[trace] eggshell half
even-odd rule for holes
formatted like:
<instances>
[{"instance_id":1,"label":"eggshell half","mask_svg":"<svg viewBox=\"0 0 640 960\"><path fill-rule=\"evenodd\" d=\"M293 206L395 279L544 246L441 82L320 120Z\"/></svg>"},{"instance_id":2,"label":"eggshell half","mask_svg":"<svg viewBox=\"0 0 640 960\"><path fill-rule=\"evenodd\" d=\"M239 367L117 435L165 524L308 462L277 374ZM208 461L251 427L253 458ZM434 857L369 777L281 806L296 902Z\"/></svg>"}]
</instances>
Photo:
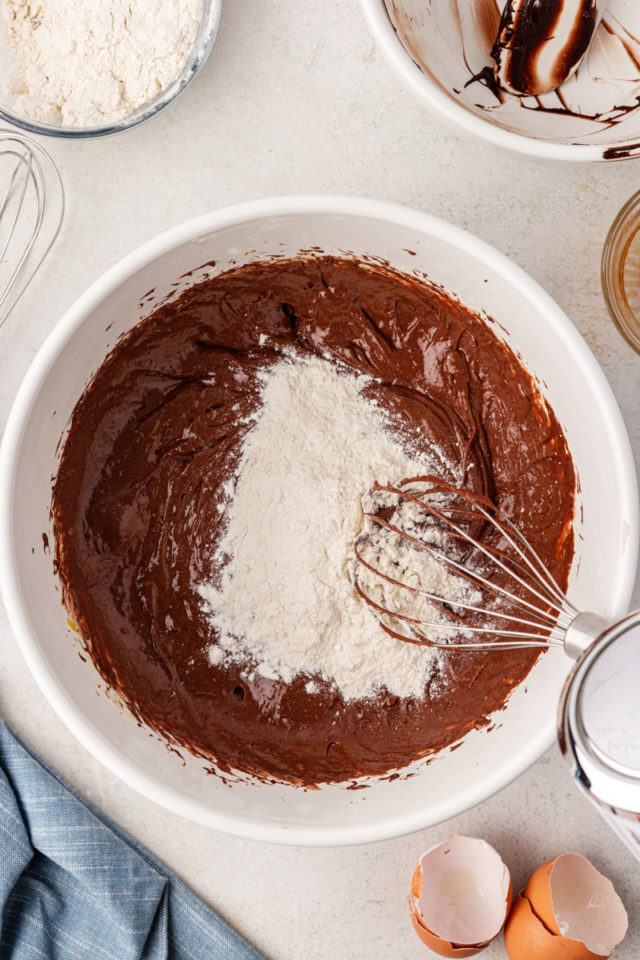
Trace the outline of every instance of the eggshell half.
<instances>
[{"instance_id":1,"label":"eggshell half","mask_svg":"<svg viewBox=\"0 0 640 960\"><path fill-rule=\"evenodd\" d=\"M454 836L449 841L435 846L423 854L413 874L409 904L413 926L421 940L432 950L442 956L456 958L471 957L482 951L499 933L503 926L511 904L512 888L509 872L496 851L484 841L476 838Z\"/></svg>"},{"instance_id":2,"label":"eggshell half","mask_svg":"<svg viewBox=\"0 0 640 960\"><path fill-rule=\"evenodd\" d=\"M626 933L628 920L625 909L609 880L601 875L585 857L572 853L559 856L541 865L530 878L524 890L515 901L505 929L505 945L510 960L601 960L608 957Z\"/></svg>"}]
</instances>

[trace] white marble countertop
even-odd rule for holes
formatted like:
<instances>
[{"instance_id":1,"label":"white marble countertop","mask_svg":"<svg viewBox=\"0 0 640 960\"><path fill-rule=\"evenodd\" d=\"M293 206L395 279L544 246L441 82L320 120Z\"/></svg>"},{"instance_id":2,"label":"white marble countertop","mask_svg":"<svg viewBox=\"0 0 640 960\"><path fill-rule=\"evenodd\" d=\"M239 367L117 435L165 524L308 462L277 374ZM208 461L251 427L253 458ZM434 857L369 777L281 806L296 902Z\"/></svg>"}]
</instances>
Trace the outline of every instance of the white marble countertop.
<instances>
[{"instance_id":1,"label":"white marble countertop","mask_svg":"<svg viewBox=\"0 0 640 960\"><path fill-rule=\"evenodd\" d=\"M608 226L623 202L640 186L640 163L584 166L546 164L507 154L446 129L405 91L375 49L356 0L226 0L219 37L203 71L179 102L146 126L115 138L86 142L46 141L65 182L68 206L62 233L44 268L0 334L0 415L3 425L22 376L46 334L82 290L116 260L158 232L202 212L240 200L284 193L329 192L366 195L407 204L469 229L522 265L563 307L585 337L613 386L640 465L640 363L609 322L599 288L599 258ZM615 955L621 960L640 957L640 867L575 789L556 748L517 781L475 809L436 828L386 843L338 849L287 848L239 840L181 820L134 793L90 757L52 712L30 676L2 612L0 640L4 668L0 692L1 713L84 794L173 868L214 908L271 960L381 958L431 956L410 927L406 897L415 860L426 847L458 831L484 837L497 847L512 870L516 890L539 863L569 849L584 853L615 883L630 913L630 933ZM483 954L489 960L506 957L501 938ZM640 607L640 581L636 581L635 605Z\"/></svg>"}]
</instances>

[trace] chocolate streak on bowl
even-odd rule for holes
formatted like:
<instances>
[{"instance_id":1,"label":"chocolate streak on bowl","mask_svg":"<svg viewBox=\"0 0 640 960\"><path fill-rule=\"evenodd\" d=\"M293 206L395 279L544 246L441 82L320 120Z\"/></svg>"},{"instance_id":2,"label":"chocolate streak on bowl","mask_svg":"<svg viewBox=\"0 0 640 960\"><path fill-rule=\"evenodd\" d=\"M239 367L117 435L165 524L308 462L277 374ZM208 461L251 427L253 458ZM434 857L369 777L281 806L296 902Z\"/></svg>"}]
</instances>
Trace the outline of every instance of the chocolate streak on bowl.
<instances>
[{"instance_id":1,"label":"chocolate streak on bowl","mask_svg":"<svg viewBox=\"0 0 640 960\"><path fill-rule=\"evenodd\" d=\"M289 684L252 674L245 663L210 663L206 650L213 638L196 585L219 577L222 561L216 551L224 528L223 489L239 462L249 414L260 408L261 374L290 350L301 356L323 356L374 379L367 391L397 418L399 434L441 449L448 460L466 465L476 488L491 495L522 529L560 584L566 586L573 553L574 468L561 427L527 371L486 322L435 287L378 264L309 256L248 265L193 286L175 301L162 305L120 340L94 376L73 412L53 491L55 553L65 603L101 676L135 717L169 740L214 763L219 772L237 771L307 785L389 773L459 740L469 729L485 726L536 662L538 651L458 652L438 661L421 698L402 699L383 689L374 697L346 702L324 678L299 675ZM318 693L306 691L312 678Z\"/></svg>"},{"instance_id":2,"label":"chocolate streak on bowl","mask_svg":"<svg viewBox=\"0 0 640 960\"><path fill-rule=\"evenodd\" d=\"M597 29L589 50L575 73L557 90L541 96L527 96L508 93L497 85L492 53L504 4L499 0L446 0L440 13L437 0L427 6L420 0L382 0L389 20L401 44L419 69L472 112L492 114L492 121L508 130L522 131L518 125L517 109L540 115L565 117L575 123L561 140L566 143L587 144L635 115L640 109L640 17L636 12L633 31L623 23L618 13L631 15L623 0L613 0ZM458 82L447 85L439 76L432 60L428 38L433 36L439 31L438 44L449 51L452 62L458 55L461 75ZM619 159L640 154L640 121L626 143L603 145L602 159ZM477 83L488 91L488 98L471 102L463 93ZM527 135L542 139L555 139L543 130L532 129Z\"/></svg>"},{"instance_id":3,"label":"chocolate streak on bowl","mask_svg":"<svg viewBox=\"0 0 640 960\"><path fill-rule=\"evenodd\" d=\"M496 41L491 51L491 56L495 61L503 83L511 91L527 95L552 91L559 87L577 67L587 50L597 25L597 12L595 0L581 0L581 7L561 49L557 51L552 71L545 78L541 78L537 68L542 51L559 29L564 0L559 3L542 3L538 0L507 0L501 20Z\"/></svg>"}]
</instances>

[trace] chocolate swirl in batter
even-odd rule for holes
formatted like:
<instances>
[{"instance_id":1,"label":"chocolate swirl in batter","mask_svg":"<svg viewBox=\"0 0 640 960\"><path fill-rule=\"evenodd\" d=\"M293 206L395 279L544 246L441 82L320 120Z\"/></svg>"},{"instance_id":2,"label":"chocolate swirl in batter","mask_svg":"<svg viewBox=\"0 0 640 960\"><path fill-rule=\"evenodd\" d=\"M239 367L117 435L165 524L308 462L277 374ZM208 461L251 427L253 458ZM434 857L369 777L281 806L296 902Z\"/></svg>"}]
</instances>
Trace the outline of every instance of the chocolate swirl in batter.
<instances>
[{"instance_id":1,"label":"chocolate swirl in batter","mask_svg":"<svg viewBox=\"0 0 640 960\"><path fill-rule=\"evenodd\" d=\"M238 664L211 665L205 653L212 636L195 586L216 576L214 554L221 534L220 489L237 467L247 426L242 421L259 406L260 374L290 348L302 356L323 355L376 379L370 391L427 445L439 444L448 459L471 466L476 487L491 496L521 527L561 585L566 585L573 549L574 469L562 430L522 365L483 321L430 285L380 266L325 256L248 265L193 287L176 302L162 306L121 339L92 380L75 409L54 486L52 508L56 537L55 556L67 606L101 675L136 717L170 740L213 762L218 771L238 770L308 785L390 772L458 740L466 731L486 724L537 659L537 652L451 653L421 699L399 699L383 690L373 699L345 703L329 684L315 677L318 693L306 693L307 675L288 684L259 677L247 683Z\"/></svg>"}]
</instances>

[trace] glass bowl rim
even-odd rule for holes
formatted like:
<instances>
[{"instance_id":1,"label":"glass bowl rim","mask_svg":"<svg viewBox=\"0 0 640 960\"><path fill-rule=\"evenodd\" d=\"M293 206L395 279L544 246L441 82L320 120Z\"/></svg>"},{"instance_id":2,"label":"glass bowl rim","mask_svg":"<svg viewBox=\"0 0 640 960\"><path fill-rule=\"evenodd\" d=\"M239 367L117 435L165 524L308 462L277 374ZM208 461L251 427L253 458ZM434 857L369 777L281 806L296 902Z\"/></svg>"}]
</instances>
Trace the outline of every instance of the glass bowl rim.
<instances>
[{"instance_id":1,"label":"glass bowl rim","mask_svg":"<svg viewBox=\"0 0 640 960\"><path fill-rule=\"evenodd\" d=\"M640 190L627 200L614 219L609 229L604 243L601 260L601 284L603 297L613 324L624 339L636 352L640 353L640 316L636 316L628 302L624 282L624 268L630 245L640 230Z\"/></svg>"}]
</instances>

